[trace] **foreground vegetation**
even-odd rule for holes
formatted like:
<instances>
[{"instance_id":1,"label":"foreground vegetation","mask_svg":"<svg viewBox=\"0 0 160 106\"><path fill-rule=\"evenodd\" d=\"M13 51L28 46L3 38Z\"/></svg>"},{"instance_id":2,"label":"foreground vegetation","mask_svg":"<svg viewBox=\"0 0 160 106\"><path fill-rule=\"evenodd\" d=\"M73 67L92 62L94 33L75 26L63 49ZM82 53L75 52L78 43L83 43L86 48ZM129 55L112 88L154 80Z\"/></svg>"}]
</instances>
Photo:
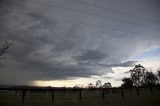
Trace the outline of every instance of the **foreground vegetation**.
<instances>
[{"instance_id":1,"label":"foreground vegetation","mask_svg":"<svg viewBox=\"0 0 160 106\"><path fill-rule=\"evenodd\" d=\"M103 99L102 89L96 89L92 90L88 89L83 89L82 91L81 100L79 97L79 91L78 89L76 90L60 91L55 91L54 94L54 99L51 91L34 91L26 92L26 94L24 102L22 102L23 92L7 91L1 91L0 94L0 106L46 106L52 106L50 105L59 106L67 106L65 105L74 106L107 106L105 105L110 106L159 106L160 104L160 89L158 88L154 88L153 93L150 92L150 89L146 88L139 88L139 95L137 95L136 89L124 89L124 96L122 96L121 91L121 89L116 89L110 88L112 89L107 89L106 88L104 97Z\"/></svg>"},{"instance_id":2,"label":"foreground vegetation","mask_svg":"<svg viewBox=\"0 0 160 106\"><path fill-rule=\"evenodd\" d=\"M58 99L53 102L46 100L42 97L39 97L39 99L29 100L25 101L24 103L16 101L8 100L4 102L5 101L1 102L3 101L0 102L0 106L45 106L52 106L50 105L59 106L67 106L65 105L73 106L77 105L78 106L109 106L158 106L160 105L159 96L151 96L147 95L149 96L138 96L140 97L134 96L129 96L125 98L121 98L120 96L109 96L103 100L102 99L98 99L94 97L95 98L86 98L81 100L83 101L80 101L75 98L74 98L70 100L58 100ZM33 98L35 98L34 96ZM1 99L2 101L2 98Z\"/></svg>"},{"instance_id":3,"label":"foreground vegetation","mask_svg":"<svg viewBox=\"0 0 160 106\"><path fill-rule=\"evenodd\" d=\"M63 101L57 101L53 103L49 102L30 102L20 103L14 102L16 103L11 102L5 103L0 103L1 106L67 106L65 105L70 106L159 106L160 104L159 97L153 97L147 96L149 97L144 96L146 97L129 97L124 99L116 97L112 97L108 98L103 101L102 100L98 100L95 98L91 100L84 100L80 102L81 101L67 101L69 102Z\"/></svg>"}]
</instances>

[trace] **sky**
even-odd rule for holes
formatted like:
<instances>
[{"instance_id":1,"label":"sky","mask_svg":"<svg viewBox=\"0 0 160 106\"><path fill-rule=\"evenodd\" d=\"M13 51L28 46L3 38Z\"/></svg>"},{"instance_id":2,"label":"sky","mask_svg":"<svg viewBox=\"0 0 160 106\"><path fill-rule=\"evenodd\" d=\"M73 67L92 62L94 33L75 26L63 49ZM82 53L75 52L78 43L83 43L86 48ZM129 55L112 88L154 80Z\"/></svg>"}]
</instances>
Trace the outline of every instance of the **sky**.
<instances>
[{"instance_id":1,"label":"sky","mask_svg":"<svg viewBox=\"0 0 160 106\"><path fill-rule=\"evenodd\" d=\"M129 76L128 71L133 68L135 64L143 64L148 69L152 69L155 73L160 67L160 19L160 1L158 0L0 0L0 42L9 41L12 45L9 49L4 57L8 58L5 67L0 67L0 84L15 85L51 86L73 86L77 85L81 86L85 86L90 82L95 84L96 80L100 80L104 83L107 82L111 82L113 86L120 86L122 83L122 78Z\"/></svg>"}]
</instances>

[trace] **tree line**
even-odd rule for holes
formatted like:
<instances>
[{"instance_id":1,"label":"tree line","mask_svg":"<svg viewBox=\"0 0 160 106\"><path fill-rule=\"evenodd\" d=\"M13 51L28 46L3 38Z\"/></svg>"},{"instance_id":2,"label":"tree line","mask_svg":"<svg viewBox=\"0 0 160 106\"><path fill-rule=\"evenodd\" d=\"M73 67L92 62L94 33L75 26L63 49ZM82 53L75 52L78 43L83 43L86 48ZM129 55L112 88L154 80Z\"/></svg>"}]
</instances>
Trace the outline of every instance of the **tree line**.
<instances>
[{"instance_id":1,"label":"tree line","mask_svg":"<svg viewBox=\"0 0 160 106\"><path fill-rule=\"evenodd\" d=\"M110 82L109 82L102 84L102 81L101 80L97 80L95 84L91 83L90 82L87 87L86 85L85 87L80 85L76 85L72 88L112 88L112 86Z\"/></svg>"},{"instance_id":2,"label":"tree line","mask_svg":"<svg viewBox=\"0 0 160 106\"><path fill-rule=\"evenodd\" d=\"M127 78L123 78L122 80L123 84L120 86L125 88L138 87L149 87L156 86L160 86L160 70L157 71L157 73L153 73L152 70L148 70L143 66L139 64L138 65L134 65L136 66L128 72L130 72L130 77Z\"/></svg>"},{"instance_id":3,"label":"tree line","mask_svg":"<svg viewBox=\"0 0 160 106\"><path fill-rule=\"evenodd\" d=\"M123 82L120 87L126 88L139 87L147 87L160 86L160 70L157 71L157 73L153 73L152 70L148 70L143 66L139 64L138 65L134 65L136 66L132 69L130 71L129 69L130 77L126 77L122 79L122 83ZM87 84L89 85L85 87L87 88L112 88L112 86L110 82L109 82L102 84L102 81L98 80L95 84L91 83ZM80 88L81 86L76 85L75 88L79 88L78 87Z\"/></svg>"}]
</instances>

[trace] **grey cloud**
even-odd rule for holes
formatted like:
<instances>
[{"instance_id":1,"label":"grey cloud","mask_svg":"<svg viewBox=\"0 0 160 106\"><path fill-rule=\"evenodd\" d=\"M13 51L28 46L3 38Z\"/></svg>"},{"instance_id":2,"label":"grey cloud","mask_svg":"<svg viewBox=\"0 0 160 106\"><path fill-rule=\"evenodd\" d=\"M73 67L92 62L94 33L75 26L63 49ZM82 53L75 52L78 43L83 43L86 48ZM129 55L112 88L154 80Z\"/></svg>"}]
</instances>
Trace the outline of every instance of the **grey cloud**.
<instances>
[{"instance_id":1,"label":"grey cloud","mask_svg":"<svg viewBox=\"0 0 160 106\"><path fill-rule=\"evenodd\" d=\"M0 71L0 79L7 83L15 83L19 80L26 84L28 80L29 81L38 80L57 80L70 78L83 77L90 77L93 75L98 75L102 76L103 74L111 71L111 67L126 67L133 66L137 61L132 61L128 60L129 58L144 50L149 47L156 46L154 45L160 46L159 39L160 41L159 31L154 30L142 30L143 28L138 29L139 27L132 25L126 24L122 24L122 22L114 22L107 19L103 21L99 18L97 16L85 15L83 13L73 12L66 10L50 7L45 6L29 2L28 0L0 0L0 26L1 38L13 41L13 46L9 50L9 56L11 60L8 60L8 63L5 68L1 69L7 72ZM156 27L156 28L160 28L159 23L154 23L143 21L142 20L123 16L123 15L112 13L105 10L71 2L72 1L60 0L53 0L55 5L61 5L67 8L75 9L80 10L84 10L88 12L95 13L101 15L107 14L118 18L143 24ZM148 15L145 9L139 9L144 12L144 16L148 17L154 20L159 16L155 16L153 12L156 8L149 8L150 11L147 11ZM127 30L132 30L138 33L133 33L122 30L110 30L106 28L97 27L91 24L95 24L105 26L118 28L122 27ZM114 6L114 2L109 3L105 3L102 5L112 6L119 9L130 12L135 9L135 7L128 10L124 10L123 3L116 6ZM14 78L10 77L13 82L9 81L8 76L12 76L8 72L14 70ZM62 19L63 20L57 20L55 17ZM44 3L48 3L48 0L45 0ZM100 71L105 68L107 71ZM19 13L13 12L11 11L19 11ZM19 78L15 76L23 76ZM98 3L102 4L97 0L97 4ZM141 14L137 12L138 16ZM86 1L90 3L90 0ZM130 3L127 0L126 3ZM72 20L70 21L64 21L66 20ZM125 62L123 60L129 61ZM25 75L29 77L24 77ZM5 74L5 77L2 76ZM136 4L136 2L132 1ZM78 21L82 21L81 23Z\"/></svg>"},{"instance_id":2,"label":"grey cloud","mask_svg":"<svg viewBox=\"0 0 160 106\"><path fill-rule=\"evenodd\" d=\"M78 56L75 56L74 58L79 61L83 61L92 62L98 62L104 59L108 56L110 55L107 55L99 50L87 50L84 52L82 52L82 54Z\"/></svg>"},{"instance_id":3,"label":"grey cloud","mask_svg":"<svg viewBox=\"0 0 160 106\"><path fill-rule=\"evenodd\" d=\"M98 64L105 67L127 67L134 66L135 65L137 61L129 61L125 62L117 64Z\"/></svg>"}]
</instances>

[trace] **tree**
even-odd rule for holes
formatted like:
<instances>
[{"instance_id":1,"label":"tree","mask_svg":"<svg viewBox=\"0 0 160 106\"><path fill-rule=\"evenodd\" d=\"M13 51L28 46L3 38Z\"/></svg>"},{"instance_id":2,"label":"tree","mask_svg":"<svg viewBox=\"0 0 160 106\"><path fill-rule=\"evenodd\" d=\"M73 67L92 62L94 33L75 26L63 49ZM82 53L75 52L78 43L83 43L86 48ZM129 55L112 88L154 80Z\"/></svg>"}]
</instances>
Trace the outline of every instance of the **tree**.
<instances>
[{"instance_id":1,"label":"tree","mask_svg":"<svg viewBox=\"0 0 160 106\"><path fill-rule=\"evenodd\" d=\"M0 65L2 68L5 64L4 60L5 62L7 58L3 57L7 52L7 51L11 45L11 43L10 45L8 41L5 41L4 43L0 45Z\"/></svg>"},{"instance_id":2,"label":"tree","mask_svg":"<svg viewBox=\"0 0 160 106\"><path fill-rule=\"evenodd\" d=\"M101 88L102 86L102 81L98 80L96 83L96 88Z\"/></svg>"},{"instance_id":3,"label":"tree","mask_svg":"<svg viewBox=\"0 0 160 106\"><path fill-rule=\"evenodd\" d=\"M84 86L79 84L78 84L73 87L74 88L84 88Z\"/></svg>"},{"instance_id":4,"label":"tree","mask_svg":"<svg viewBox=\"0 0 160 106\"><path fill-rule=\"evenodd\" d=\"M106 88L112 88L112 86L110 82L106 82L108 83L103 83L105 84L101 87Z\"/></svg>"},{"instance_id":5,"label":"tree","mask_svg":"<svg viewBox=\"0 0 160 106\"><path fill-rule=\"evenodd\" d=\"M88 88L94 88L94 84L90 83L88 84Z\"/></svg>"},{"instance_id":6,"label":"tree","mask_svg":"<svg viewBox=\"0 0 160 106\"><path fill-rule=\"evenodd\" d=\"M144 85L145 83L144 79L146 70L142 65L138 64L139 65L135 65L135 66L131 71L130 69L131 74L131 78L133 82L133 86L139 87L140 86Z\"/></svg>"},{"instance_id":7,"label":"tree","mask_svg":"<svg viewBox=\"0 0 160 106\"><path fill-rule=\"evenodd\" d=\"M129 88L133 87L133 82L131 78L123 78L122 80L123 82L122 87L127 88Z\"/></svg>"},{"instance_id":8,"label":"tree","mask_svg":"<svg viewBox=\"0 0 160 106\"><path fill-rule=\"evenodd\" d=\"M145 80L146 86L155 86L157 81L158 81L158 77L152 72L146 72L145 76Z\"/></svg>"},{"instance_id":9,"label":"tree","mask_svg":"<svg viewBox=\"0 0 160 106\"><path fill-rule=\"evenodd\" d=\"M157 72L158 83L160 86L160 68Z\"/></svg>"}]
</instances>

